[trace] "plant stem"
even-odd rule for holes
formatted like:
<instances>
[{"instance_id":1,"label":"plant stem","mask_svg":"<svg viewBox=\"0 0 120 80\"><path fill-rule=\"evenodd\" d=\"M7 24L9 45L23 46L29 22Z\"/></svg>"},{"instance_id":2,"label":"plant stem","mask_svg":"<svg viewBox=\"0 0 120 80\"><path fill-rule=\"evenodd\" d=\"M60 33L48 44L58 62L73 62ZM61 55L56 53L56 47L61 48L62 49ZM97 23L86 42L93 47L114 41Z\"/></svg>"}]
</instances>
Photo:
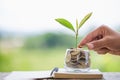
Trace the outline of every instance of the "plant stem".
<instances>
[{"instance_id":1,"label":"plant stem","mask_svg":"<svg viewBox=\"0 0 120 80\"><path fill-rule=\"evenodd\" d=\"M78 29L76 32L76 37L75 35L76 39L76 49L77 51L77 47L78 37Z\"/></svg>"},{"instance_id":2,"label":"plant stem","mask_svg":"<svg viewBox=\"0 0 120 80\"><path fill-rule=\"evenodd\" d=\"M78 20L76 18L76 31L75 31L76 43L75 48L76 46L76 50L77 52L77 47L78 35L78 31L79 29L78 24Z\"/></svg>"},{"instance_id":3,"label":"plant stem","mask_svg":"<svg viewBox=\"0 0 120 80\"><path fill-rule=\"evenodd\" d=\"M77 34L76 36L76 44L75 42L76 45L75 46L77 50Z\"/></svg>"}]
</instances>

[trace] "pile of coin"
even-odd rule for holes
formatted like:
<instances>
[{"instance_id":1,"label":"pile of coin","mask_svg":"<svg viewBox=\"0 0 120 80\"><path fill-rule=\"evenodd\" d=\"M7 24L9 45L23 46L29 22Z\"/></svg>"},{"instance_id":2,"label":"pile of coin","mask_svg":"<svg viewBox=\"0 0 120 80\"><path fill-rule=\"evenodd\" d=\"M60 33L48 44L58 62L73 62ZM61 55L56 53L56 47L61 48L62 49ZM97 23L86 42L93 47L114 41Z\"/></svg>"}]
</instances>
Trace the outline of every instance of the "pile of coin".
<instances>
[{"instance_id":1,"label":"pile of coin","mask_svg":"<svg viewBox=\"0 0 120 80\"><path fill-rule=\"evenodd\" d=\"M68 51L67 49L65 60L65 65L70 68L81 68L79 69L89 68L90 66L90 57L88 56L90 56L88 51L87 51L80 49L69 49Z\"/></svg>"}]
</instances>

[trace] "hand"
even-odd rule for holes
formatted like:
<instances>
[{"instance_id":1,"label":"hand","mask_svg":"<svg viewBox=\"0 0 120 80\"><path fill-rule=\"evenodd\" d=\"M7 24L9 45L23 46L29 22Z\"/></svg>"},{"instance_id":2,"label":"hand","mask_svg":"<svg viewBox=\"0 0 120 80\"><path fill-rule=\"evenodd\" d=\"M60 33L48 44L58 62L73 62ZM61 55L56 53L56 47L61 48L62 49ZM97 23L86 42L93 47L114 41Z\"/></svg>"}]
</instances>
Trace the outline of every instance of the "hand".
<instances>
[{"instance_id":1,"label":"hand","mask_svg":"<svg viewBox=\"0 0 120 80\"><path fill-rule=\"evenodd\" d=\"M81 46L87 45L87 47L91 50L93 50L100 54L104 54L109 53L117 55L120 55L120 33L115 31L104 25L101 26L95 30L91 32L79 43L78 47L83 47Z\"/></svg>"}]
</instances>

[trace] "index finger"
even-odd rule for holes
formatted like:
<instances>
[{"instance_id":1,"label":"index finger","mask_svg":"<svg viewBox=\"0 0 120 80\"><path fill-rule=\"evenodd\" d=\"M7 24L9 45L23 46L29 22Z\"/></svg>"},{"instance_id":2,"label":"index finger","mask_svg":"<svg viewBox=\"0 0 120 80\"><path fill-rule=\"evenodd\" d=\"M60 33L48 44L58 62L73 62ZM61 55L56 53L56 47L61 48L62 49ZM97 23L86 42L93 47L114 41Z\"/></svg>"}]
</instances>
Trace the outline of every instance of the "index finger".
<instances>
[{"instance_id":1,"label":"index finger","mask_svg":"<svg viewBox=\"0 0 120 80\"><path fill-rule=\"evenodd\" d=\"M100 35L102 35L101 28L100 27L91 32L84 38L82 40L79 44L78 47L81 47L85 45L85 44L90 42L96 40L97 36L99 38Z\"/></svg>"}]
</instances>

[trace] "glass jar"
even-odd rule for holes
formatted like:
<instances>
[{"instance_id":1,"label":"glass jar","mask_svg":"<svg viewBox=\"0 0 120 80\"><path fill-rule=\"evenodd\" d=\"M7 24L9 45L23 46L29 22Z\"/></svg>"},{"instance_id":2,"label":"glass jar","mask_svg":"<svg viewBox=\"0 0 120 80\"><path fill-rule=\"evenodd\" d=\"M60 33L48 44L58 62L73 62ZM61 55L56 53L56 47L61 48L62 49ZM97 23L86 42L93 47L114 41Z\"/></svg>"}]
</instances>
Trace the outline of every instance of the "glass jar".
<instances>
[{"instance_id":1,"label":"glass jar","mask_svg":"<svg viewBox=\"0 0 120 80\"><path fill-rule=\"evenodd\" d=\"M65 69L70 72L85 72L89 71L90 67L90 55L89 50L84 50L81 48L69 48L71 49L67 49L66 52L65 56L64 65Z\"/></svg>"}]
</instances>

